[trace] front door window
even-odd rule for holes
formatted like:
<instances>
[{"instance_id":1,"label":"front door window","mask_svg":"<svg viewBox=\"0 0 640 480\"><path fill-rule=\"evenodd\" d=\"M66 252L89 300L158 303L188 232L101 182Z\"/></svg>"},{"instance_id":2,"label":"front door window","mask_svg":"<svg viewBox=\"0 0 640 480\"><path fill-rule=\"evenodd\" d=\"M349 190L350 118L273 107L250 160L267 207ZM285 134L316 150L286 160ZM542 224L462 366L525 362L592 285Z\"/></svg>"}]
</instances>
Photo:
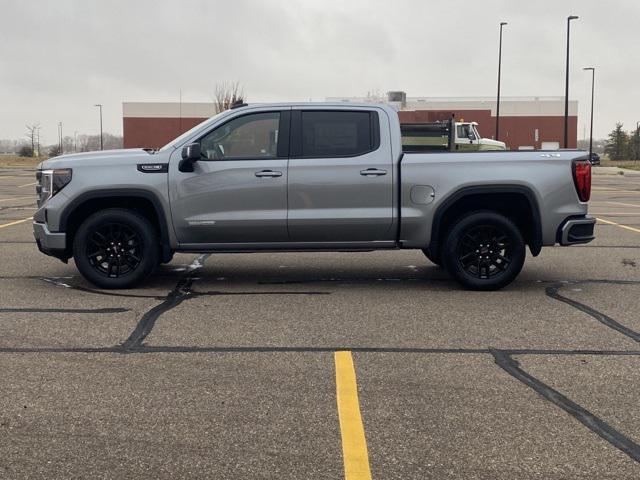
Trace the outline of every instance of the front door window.
<instances>
[{"instance_id":1,"label":"front door window","mask_svg":"<svg viewBox=\"0 0 640 480\"><path fill-rule=\"evenodd\" d=\"M201 139L201 149L204 159L211 160L256 159L273 159L277 157L278 135L280 112L269 112L247 115L236 118L212 131Z\"/></svg>"}]
</instances>

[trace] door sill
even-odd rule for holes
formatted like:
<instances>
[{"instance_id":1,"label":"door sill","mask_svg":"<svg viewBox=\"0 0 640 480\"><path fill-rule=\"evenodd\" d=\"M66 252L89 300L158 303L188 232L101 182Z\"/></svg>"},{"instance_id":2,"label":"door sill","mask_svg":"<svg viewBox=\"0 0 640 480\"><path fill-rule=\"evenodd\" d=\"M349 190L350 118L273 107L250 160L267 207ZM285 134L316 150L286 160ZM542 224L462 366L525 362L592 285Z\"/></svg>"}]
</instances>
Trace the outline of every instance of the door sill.
<instances>
[{"instance_id":1,"label":"door sill","mask_svg":"<svg viewBox=\"0 0 640 480\"><path fill-rule=\"evenodd\" d=\"M199 253L204 252L251 252L274 251L368 251L384 249L394 249L399 248L398 244L394 241L375 241L373 242L273 242L251 243L213 243L179 244L176 251L181 252Z\"/></svg>"}]
</instances>

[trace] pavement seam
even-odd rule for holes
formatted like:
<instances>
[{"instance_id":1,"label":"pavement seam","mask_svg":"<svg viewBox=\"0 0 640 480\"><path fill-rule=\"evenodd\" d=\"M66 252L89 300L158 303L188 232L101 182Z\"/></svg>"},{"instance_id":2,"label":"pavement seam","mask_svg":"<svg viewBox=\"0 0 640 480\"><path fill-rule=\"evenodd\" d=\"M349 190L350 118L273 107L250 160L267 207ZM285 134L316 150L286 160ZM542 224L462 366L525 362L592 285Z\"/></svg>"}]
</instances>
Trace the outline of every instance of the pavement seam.
<instances>
[{"instance_id":1,"label":"pavement seam","mask_svg":"<svg viewBox=\"0 0 640 480\"><path fill-rule=\"evenodd\" d=\"M18 307L16 308L0 308L0 313L74 313L91 313L104 314L123 313L131 310L127 308L92 308L44 308L22 307Z\"/></svg>"},{"instance_id":2,"label":"pavement seam","mask_svg":"<svg viewBox=\"0 0 640 480\"><path fill-rule=\"evenodd\" d=\"M238 346L201 346L159 345L155 346L143 345L124 350L121 345L106 347L0 347L0 353L138 353L142 354L165 353L309 353L334 353L338 351L350 351L354 353L371 354L384 353L407 354L438 354L487 355L493 353L491 348L434 348L390 347L360 347L338 346L315 347L295 346L256 346L252 347ZM586 349L570 350L548 349L499 349L509 355L560 356L640 356L640 350L600 350Z\"/></svg>"}]
</instances>

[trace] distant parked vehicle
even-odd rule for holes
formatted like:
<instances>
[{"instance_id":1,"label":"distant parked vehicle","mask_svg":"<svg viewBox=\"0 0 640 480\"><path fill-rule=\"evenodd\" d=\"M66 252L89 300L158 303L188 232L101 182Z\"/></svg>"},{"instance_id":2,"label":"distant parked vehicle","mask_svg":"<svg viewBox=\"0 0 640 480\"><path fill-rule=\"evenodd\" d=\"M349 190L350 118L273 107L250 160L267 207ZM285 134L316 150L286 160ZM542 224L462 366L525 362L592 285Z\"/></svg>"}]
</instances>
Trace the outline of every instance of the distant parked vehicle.
<instances>
[{"instance_id":1,"label":"distant parked vehicle","mask_svg":"<svg viewBox=\"0 0 640 480\"><path fill-rule=\"evenodd\" d=\"M600 157L597 153L593 152L594 153L591 153L590 161L592 165L595 165L600 166L601 164Z\"/></svg>"},{"instance_id":2,"label":"distant parked vehicle","mask_svg":"<svg viewBox=\"0 0 640 480\"><path fill-rule=\"evenodd\" d=\"M401 124L401 134L403 150L407 152L421 152L437 150L475 151L480 150L506 150L506 143L481 137L477 129L478 122L459 122L450 120L445 122L434 122L414 124Z\"/></svg>"}]
</instances>

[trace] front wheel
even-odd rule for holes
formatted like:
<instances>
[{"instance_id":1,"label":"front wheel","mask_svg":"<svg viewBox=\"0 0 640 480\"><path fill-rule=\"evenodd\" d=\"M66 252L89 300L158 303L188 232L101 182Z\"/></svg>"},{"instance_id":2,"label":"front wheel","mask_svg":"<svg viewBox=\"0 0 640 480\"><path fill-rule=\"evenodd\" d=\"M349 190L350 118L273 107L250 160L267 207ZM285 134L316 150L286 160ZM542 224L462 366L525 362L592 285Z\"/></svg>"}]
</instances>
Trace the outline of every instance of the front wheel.
<instances>
[{"instance_id":1,"label":"front wheel","mask_svg":"<svg viewBox=\"0 0 640 480\"><path fill-rule=\"evenodd\" d=\"M461 218L452 226L447 235L442 255L443 264L448 272L457 281L468 289L477 290L498 290L508 285L517 277L523 266L525 258L525 243L519 229L508 217L492 212L480 211Z\"/></svg>"},{"instance_id":2,"label":"front wheel","mask_svg":"<svg viewBox=\"0 0 640 480\"><path fill-rule=\"evenodd\" d=\"M429 249L422 249L423 254L427 257L428 260L438 266L442 266L442 259L437 255L432 254Z\"/></svg>"},{"instance_id":3,"label":"front wheel","mask_svg":"<svg viewBox=\"0 0 640 480\"><path fill-rule=\"evenodd\" d=\"M74 260L79 271L88 281L102 288L129 288L141 282L152 272L159 262L159 245L155 230L147 218L131 210L113 208L97 212L86 219L79 228L75 236L73 246Z\"/></svg>"}]
</instances>

